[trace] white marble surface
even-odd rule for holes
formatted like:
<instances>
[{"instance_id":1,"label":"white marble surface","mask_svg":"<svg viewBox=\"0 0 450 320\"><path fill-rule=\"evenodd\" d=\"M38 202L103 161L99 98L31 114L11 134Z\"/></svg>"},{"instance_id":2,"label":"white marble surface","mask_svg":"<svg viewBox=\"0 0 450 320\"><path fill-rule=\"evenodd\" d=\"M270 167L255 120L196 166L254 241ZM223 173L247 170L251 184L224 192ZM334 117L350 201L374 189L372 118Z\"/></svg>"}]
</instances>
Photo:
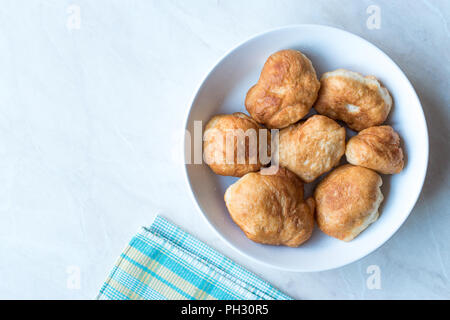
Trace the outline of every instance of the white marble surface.
<instances>
[{"instance_id":1,"label":"white marble surface","mask_svg":"<svg viewBox=\"0 0 450 320\"><path fill-rule=\"evenodd\" d=\"M450 225L449 176L450 56L450 3L446 1L316 1L218 1L98 1L12 1L0 1L0 298L87 299L94 298L115 260L139 226L148 224L156 212L162 213L186 230L261 276L295 298L310 299L450 298ZM189 99L205 72L230 48L252 35L274 27L297 23L326 24L344 29L368 39L389 54L403 69L414 85L422 101L430 133L430 165L423 192L409 219L394 237L368 257L340 269L317 273L282 272L252 263L220 241L205 223L191 201L183 179L182 164L176 160ZM381 10L381 29L369 29L365 23L369 16L365 11L369 5L378 5ZM371 290L366 285L369 265L378 265L381 271L381 290ZM75 270L80 270L80 287L71 282ZM80 29L74 15L80 9Z\"/></svg>"}]
</instances>

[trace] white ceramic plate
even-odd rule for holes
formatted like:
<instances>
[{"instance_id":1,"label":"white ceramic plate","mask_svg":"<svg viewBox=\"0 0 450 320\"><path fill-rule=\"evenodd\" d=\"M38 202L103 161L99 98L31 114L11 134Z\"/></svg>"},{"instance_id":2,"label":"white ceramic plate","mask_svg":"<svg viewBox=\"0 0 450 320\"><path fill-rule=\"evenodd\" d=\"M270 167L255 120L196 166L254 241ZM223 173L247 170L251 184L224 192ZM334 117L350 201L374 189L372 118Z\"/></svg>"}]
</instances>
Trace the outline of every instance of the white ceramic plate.
<instances>
[{"instance_id":1,"label":"white ceramic plate","mask_svg":"<svg viewBox=\"0 0 450 320\"><path fill-rule=\"evenodd\" d=\"M194 96L187 118L186 128L194 137L193 120L202 120L204 126L214 114L227 114L239 111L246 112L244 102L247 91L258 79L264 63L271 54L282 49L297 49L306 54L311 60L319 76L327 71L343 68L359 72L365 75L376 75L391 92L394 102L394 106L387 122L394 127L401 137L406 157L406 166L402 173L392 176L383 176L383 184L382 191L385 197L380 210L380 218L354 240L348 243L337 240L326 235L316 228L311 239L299 248L278 247L258 244L249 240L229 216L223 198L226 188L238 179L215 175L206 164L186 164L186 177L195 202L208 222L222 239L243 254L257 261L280 269L294 271L319 271L339 267L357 260L377 249L397 231L411 212L420 193L426 173L428 158L428 137L426 123L420 102L412 86L400 68L382 51L367 41L350 33L330 27L315 25L297 25L277 29L255 36L228 52L207 75Z\"/></svg>"}]
</instances>

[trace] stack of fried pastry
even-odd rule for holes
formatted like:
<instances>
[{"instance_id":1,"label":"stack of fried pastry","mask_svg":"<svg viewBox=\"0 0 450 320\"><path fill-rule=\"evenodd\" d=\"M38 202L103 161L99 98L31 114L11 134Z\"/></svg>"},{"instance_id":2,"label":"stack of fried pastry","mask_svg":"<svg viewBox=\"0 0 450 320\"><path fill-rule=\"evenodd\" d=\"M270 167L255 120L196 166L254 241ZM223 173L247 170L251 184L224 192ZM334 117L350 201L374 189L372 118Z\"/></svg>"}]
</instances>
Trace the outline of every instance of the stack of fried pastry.
<instances>
[{"instance_id":1,"label":"stack of fried pastry","mask_svg":"<svg viewBox=\"0 0 450 320\"><path fill-rule=\"evenodd\" d=\"M298 247L312 236L315 220L320 229L328 235L344 241L351 241L378 218L380 205L383 200L381 190L382 180L379 174L396 174L402 171L404 164L399 135L389 125L383 125L390 112L393 102L388 90L373 76L364 76L356 72L340 69L323 74L319 82L311 61L299 50L282 50L271 55L265 63L258 81L247 93L245 105L250 116L240 113L214 116L206 126L204 136L204 153L208 164L215 174L241 178L227 189L224 199L231 217L249 239L264 244ZM266 135L256 135L256 147L252 148L248 135L242 141L245 151L238 160L238 152L233 152L234 157L227 162L223 146L226 132L237 129L261 131L266 130ZM311 183L328 173L316 186L312 197L304 200L304 183ZM271 134L269 129L279 129L277 152L270 151ZM270 160L277 153L278 170L268 170ZM358 133L346 142L346 130L344 125ZM317 113L305 119L313 107ZM344 154L348 163L339 166ZM235 139L234 147L238 149L239 141ZM263 153L269 161L261 161Z\"/></svg>"}]
</instances>

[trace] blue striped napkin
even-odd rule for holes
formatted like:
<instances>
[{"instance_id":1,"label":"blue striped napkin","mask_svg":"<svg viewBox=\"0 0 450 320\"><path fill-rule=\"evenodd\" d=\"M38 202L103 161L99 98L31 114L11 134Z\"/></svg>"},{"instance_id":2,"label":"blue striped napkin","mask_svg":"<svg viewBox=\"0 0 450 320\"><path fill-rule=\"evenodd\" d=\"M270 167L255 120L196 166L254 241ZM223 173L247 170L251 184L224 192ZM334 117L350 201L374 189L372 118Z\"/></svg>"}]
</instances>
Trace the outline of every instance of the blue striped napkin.
<instances>
[{"instance_id":1,"label":"blue striped napkin","mask_svg":"<svg viewBox=\"0 0 450 320\"><path fill-rule=\"evenodd\" d=\"M152 225L148 228L144 228L133 238L119 258L101 289L97 299L105 300L118 299L183 299L200 300L209 299L232 300L252 300L281 299L286 300L291 298L273 287L268 283L169 222L158 215Z\"/></svg>"}]
</instances>

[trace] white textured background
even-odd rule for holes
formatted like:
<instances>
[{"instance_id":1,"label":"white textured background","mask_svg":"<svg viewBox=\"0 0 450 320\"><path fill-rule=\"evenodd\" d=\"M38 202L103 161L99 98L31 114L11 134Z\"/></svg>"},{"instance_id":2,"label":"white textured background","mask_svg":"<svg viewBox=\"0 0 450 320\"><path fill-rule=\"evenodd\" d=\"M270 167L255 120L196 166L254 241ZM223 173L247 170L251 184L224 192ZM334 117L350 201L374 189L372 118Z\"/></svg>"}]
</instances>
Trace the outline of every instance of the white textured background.
<instances>
[{"instance_id":1,"label":"white textured background","mask_svg":"<svg viewBox=\"0 0 450 320\"><path fill-rule=\"evenodd\" d=\"M295 298L365 299L394 298L450 298L450 214L449 187L450 43L450 2L445 0L413 1L293 1L218 1L197 0L187 1L57 1L11 1L0 2L0 298L94 298L115 260L139 226L149 224L155 212L160 212L186 230L269 281ZM430 133L430 164L423 192L410 217L397 234L382 247L364 259L340 269L318 273L296 273L276 271L250 262L220 241L205 223L190 200L177 154L189 100L201 78L214 62L230 48L252 35L274 27L297 23L324 24L341 28L361 36L377 45L399 64L416 88L423 105ZM366 25L368 5L378 5L381 10L381 29L369 30ZM381 290L369 290L366 284L369 265L379 265L381 272ZM71 4L80 9L80 29L67 28ZM69 285L73 270L80 270L81 287Z\"/></svg>"}]
</instances>

